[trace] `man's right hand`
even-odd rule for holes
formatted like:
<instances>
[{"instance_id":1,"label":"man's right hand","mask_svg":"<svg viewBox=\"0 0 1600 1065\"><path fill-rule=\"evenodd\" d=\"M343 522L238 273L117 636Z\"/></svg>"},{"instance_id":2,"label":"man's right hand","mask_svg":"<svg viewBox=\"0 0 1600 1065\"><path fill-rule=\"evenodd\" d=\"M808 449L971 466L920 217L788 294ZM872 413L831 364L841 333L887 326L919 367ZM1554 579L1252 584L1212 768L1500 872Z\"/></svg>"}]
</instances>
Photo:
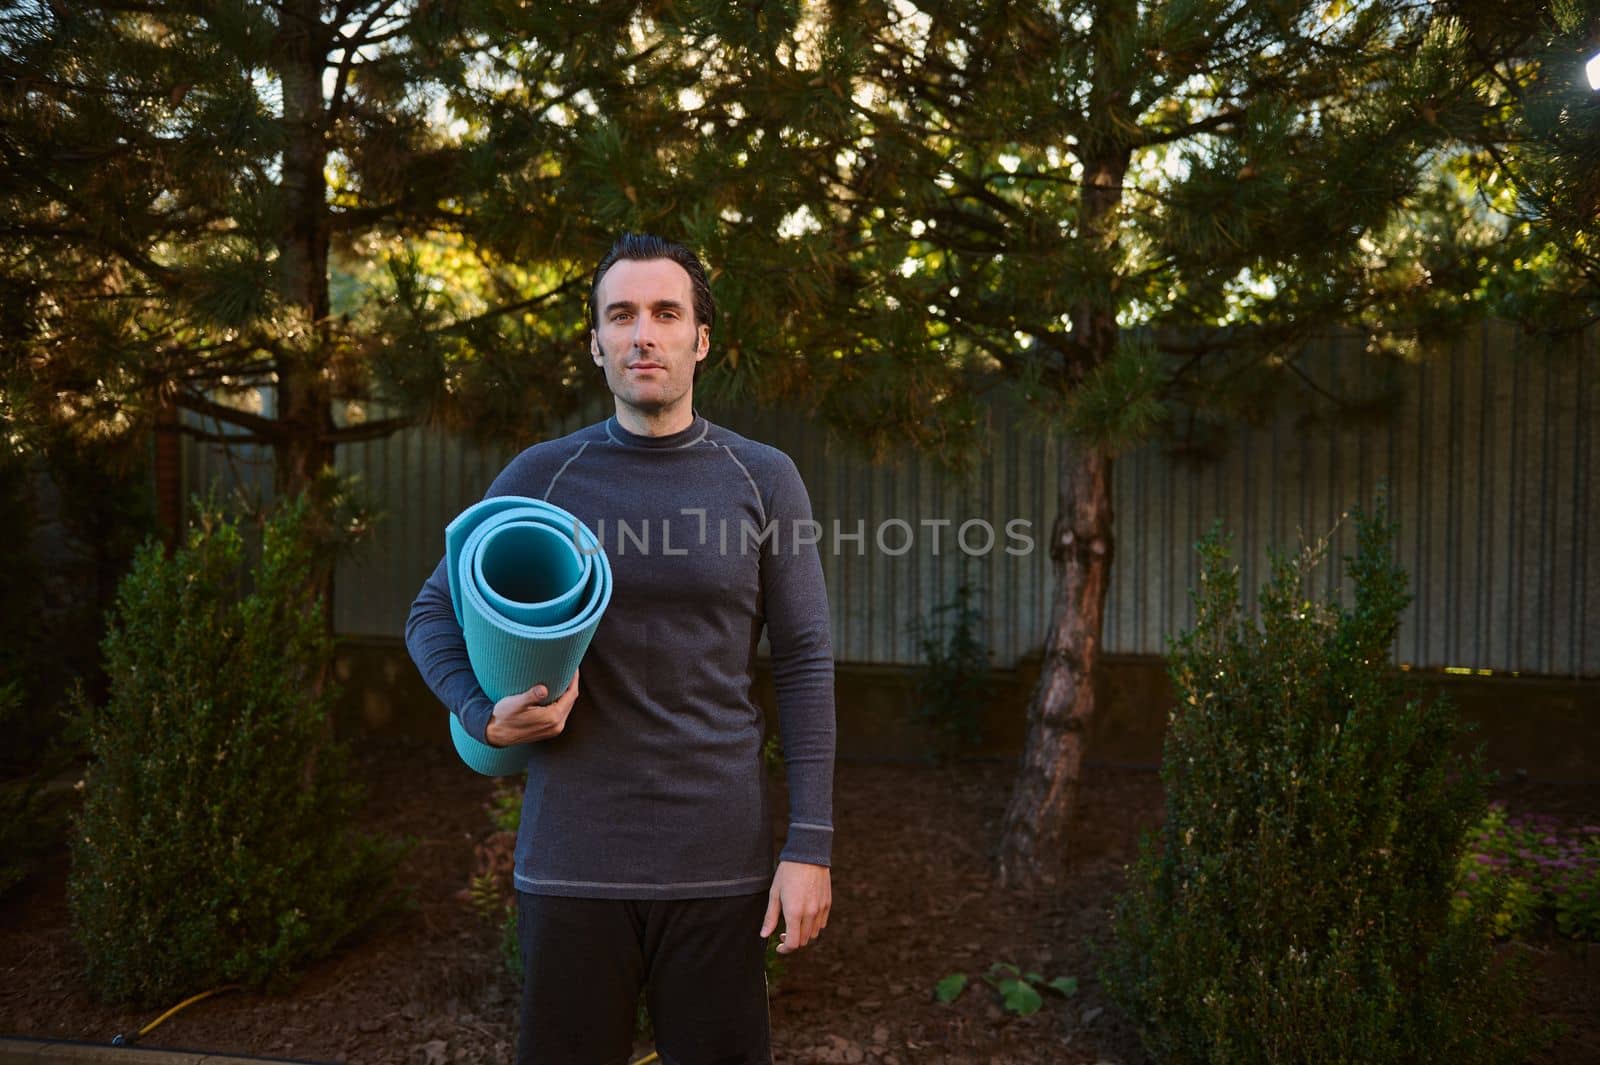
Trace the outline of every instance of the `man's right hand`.
<instances>
[{"instance_id":1,"label":"man's right hand","mask_svg":"<svg viewBox=\"0 0 1600 1065\"><path fill-rule=\"evenodd\" d=\"M536 685L525 692L504 697L495 704L486 732L490 746L502 747L550 739L563 731L569 714L579 692L579 676L576 672L564 693L552 702L544 704L549 692L544 685Z\"/></svg>"}]
</instances>

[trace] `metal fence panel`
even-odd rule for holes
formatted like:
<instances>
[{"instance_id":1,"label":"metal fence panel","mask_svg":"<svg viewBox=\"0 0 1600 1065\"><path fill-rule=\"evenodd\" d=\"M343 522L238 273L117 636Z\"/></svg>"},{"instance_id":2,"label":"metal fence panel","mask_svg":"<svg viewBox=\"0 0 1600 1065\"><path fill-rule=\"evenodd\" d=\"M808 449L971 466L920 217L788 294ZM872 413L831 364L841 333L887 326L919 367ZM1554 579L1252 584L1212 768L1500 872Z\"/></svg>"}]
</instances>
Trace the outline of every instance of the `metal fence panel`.
<instances>
[{"instance_id":1,"label":"metal fence panel","mask_svg":"<svg viewBox=\"0 0 1600 1065\"><path fill-rule=\"evenodd\" d=\"M1162 654L1168 638L1192 623L1197 540L1219 517L1231 535L1245 590L1267 578L1269 546L1293 549L1298 537L1322 534L1386 482L1400 530L1399 553L1415 594L1396 639L1396 660L1417 666L1574 676L1600 676L1600 539L1594 505L1600 490L1594 426L1600 408L1596 333L1576 358L1540 352L1508 324L1488 323L1430 362L1384 365L1365 355L1355 336L1317 341L1300 364L1315 384L1264 425L1236 430L1221 458L1199 464L1150 445L1118 458L1112 470L1117 553L1108 594L1104 648L1113 653ZM1038 651L1049 618L1053 580L1047 549L1063 441L1039 433L1003 402L992 410L991 448L967 475L951 475L913 454L875 465L860 458L798 411L713 410L714 421L789 452L806 481L823 534L823 566L830 596L835 654L842 661L911 665L920 659L915 626L967 581L979 590L986 643L999 667ZM418 429L340 450L340 469L357 475L387 515L370 543L339 566L335 627L352 636L399 636L413 593L441 556L443 525L481 494L511 453L473 448L442 434ZM186 484L195 491L216 480L270 487L270 456L258 449L226 459L216 446L189 440L185 454ZM1386 419L1314 419L1327 394L1375 394L1393 377L1401 387ZM975 518L995 529L996 546L981 555L962 552L957 533ZM1339 556L1354 547L1347 525L1338 537L1320 594L1349 586ZM1028 522L1034 549L1025 555L1005 553L1007 521ZM910 525L914 547L896 554L905 526Z\"/></svg>"}]
</instances>

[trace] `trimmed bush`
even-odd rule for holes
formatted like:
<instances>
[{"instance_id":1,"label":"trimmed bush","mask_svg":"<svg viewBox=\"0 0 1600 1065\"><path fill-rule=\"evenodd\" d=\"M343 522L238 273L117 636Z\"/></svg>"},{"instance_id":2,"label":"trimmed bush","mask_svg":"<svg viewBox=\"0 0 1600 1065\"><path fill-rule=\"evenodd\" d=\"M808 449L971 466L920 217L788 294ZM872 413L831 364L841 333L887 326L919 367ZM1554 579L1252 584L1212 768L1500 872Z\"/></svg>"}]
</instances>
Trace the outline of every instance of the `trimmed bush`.
<instances>
[{"instance_id":1,"label":"trimmed bush","mask_svg":"<svg viewBox=\"0 0 1600 1065\"><path fill-rule=\"evenodd\" d=\"M1259 598L1259 626L1240 610L1238 576L1219 531L1204 539L1195 628L1175 641L1169 663L1178 701L1168 726L1163 763L1168 818L1156 837L1147 836L1114 915L1114 941L1103 976L1115 1000L1132 1016L1153 1056L1166 1063L1493 1062L1523 1060L1531 1041L1517 1026L1518 974L1496 962L1487 912L1451 906L1466 832L1484 813L1486 777L1478 758L1453 754L1463 727L1447 701L1405 698L1388 658L1407 594L1391 545L1393 530L1381 505L1375 517L1356 517L1358 551L1349 561L1354 609L1305 597L1308 579L1329 548L1326 539L1294 557L1274 556L1271 579Z\"/></svg>"},{"instance_id":2,"label":"trimmed bush","mask_svg":"<svg viewBox=\"0 0 1600 1065\"><path fill-rule=\"evenodd\" d=\"M343 750L332 741L327 715L334 694L324 685L331 654L321 601L311 592L314 555L305 502L283 506L264 526L258 565L246 566L246 539L239 525L207 507L171 559L148 542L121 585L103 650L111 692L106 706L83 706L92 758L73 838L70 901L76 935L87 953L87 975L95 991L106 998L151 1005L226 982L257 986L281 982L299 966L329 952L383 911L399 846L360 835L349 826L357 793L345 775Z\"/></svg>"}]
</instances>

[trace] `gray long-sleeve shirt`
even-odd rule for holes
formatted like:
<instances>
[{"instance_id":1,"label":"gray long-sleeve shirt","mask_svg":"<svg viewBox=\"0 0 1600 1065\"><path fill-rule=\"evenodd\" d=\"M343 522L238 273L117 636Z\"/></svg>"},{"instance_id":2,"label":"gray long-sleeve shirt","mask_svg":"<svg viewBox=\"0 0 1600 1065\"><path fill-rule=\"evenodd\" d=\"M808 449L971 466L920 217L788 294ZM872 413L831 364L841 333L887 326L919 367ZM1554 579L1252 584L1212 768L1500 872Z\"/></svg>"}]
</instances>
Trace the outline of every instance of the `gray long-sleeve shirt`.
<instances>
[{"instance_id":1,"label":"gray long-sleeve shirt","mask_svg":"<svg viewBox=\"0 0 1600 1065\"><path fill-rule=\"evenodd\" d=\"M679 898L729 896L766 890L773 871L770 801L760 755L763 718L752 697L753 668L764 625L768 634L789 795L789 824L780 859L830 865L835 731L832 657L825 589L807 492L790 458L776 449L744 438L697 416L688 429L666 437L642 437L625 431L614 418L523 451L502 471L485 494L537 497L568 510L599 535L613 572L613 597L580 667L580 693L561 735L533 744L516 853L515 885L530 893L605 898ZM417 596L406 625L407 646L425 681L472 736L482 740L493 708L473 675L441 562Z\"/></svg>"}]
</instances>

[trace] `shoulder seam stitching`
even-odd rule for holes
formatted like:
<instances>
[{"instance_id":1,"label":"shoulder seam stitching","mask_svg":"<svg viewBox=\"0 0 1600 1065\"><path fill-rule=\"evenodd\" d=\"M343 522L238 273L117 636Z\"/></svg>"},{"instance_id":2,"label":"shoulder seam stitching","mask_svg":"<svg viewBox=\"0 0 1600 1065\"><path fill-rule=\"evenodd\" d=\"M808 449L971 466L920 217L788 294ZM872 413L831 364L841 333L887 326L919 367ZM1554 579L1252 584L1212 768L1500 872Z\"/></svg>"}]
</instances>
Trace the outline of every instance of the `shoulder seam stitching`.
<instances>
[{"instance_id":1,"label":"shoulder seam stitching","mask_svg":"<svg viewBox=\"0 0 1600 1065\"><path fill-rule=\"evenodd\" d=\"M734 453L729 445L714 441L710 441L714 447L721 449L738 467L745 477L755 494L763 528L768 524L768 518L763 497L756 481L747 467Z\"/></svg>"},{"instance_id":2,"label":"shoulder seam stitching","mask_svg":"<svg viewBox=\"0 0 1600 1065\"><path fill-rule=\"evenodd\" d=\"M554 474L545 491L542 498L547 502L559 478L565 471L589 446L590 441L584 441L577 451L570 456Z\"/></svg>"}]
</instances>

